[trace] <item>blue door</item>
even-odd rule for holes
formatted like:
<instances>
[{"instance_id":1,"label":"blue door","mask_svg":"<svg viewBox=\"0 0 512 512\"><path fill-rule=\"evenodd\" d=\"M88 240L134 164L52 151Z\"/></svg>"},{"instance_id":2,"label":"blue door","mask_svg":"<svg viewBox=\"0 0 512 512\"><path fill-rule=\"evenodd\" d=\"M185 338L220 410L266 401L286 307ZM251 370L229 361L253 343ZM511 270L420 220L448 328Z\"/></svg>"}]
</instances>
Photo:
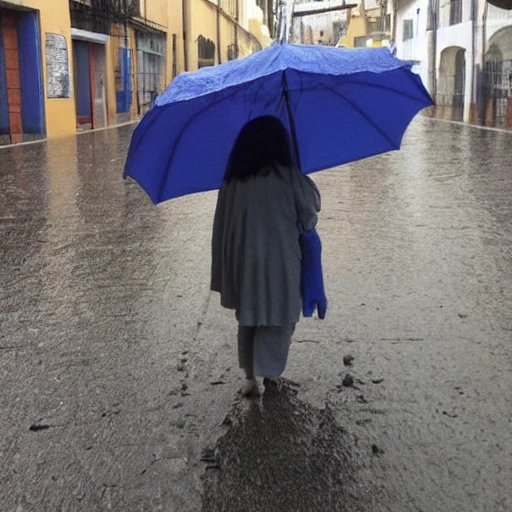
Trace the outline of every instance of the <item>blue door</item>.
<instances>
[{"instance_id":1,"label":"blue door","mask_svg":"<svg viewBox=\"0 0 512 512\"><path fill-rule=\"evenodd\" d=\"M10 134L11 142L21 142L26 134L34 135L42 137L45 133L43 77L41 59L41 40L39 26L38 15L36 11L22 11L0 9L0 135Z\"/></svg>"},{"instance_id":2,"label":"blue door","mask_svg":"<svg viewBox=\"0 0 512 512\"><path fill-rule=\"evenodd\" d=\"M23 132L31 134L45 134L45 129L43 74L41 60L41 38L39 28L38 16L36 11L20 11L18 15L18 41L20 60L20 74L21 90L22 112Z\"/></svg>"},{"instance_id":3,"label":"blue door","mask_svg":"<svg viewBox=\"0 0 512 512\"><path fill-rule=\"evenodd\" d=\"M2 30L0 25L0 135L9 134L9 120L8 103L6 79L5 62L5 56L3 38ZM1 9L0 11L0 18L1 16Z\"/></svg>"},{"instance_id":4,"label":"blue door","mask_svg":"<svg viewBox=\"0 0 512 512\"><path fill-rule=\"evenodd\" d=\"M78 124L91 123L92 119L91 104L91 92L89 43L83 41L73 40L75 88L76 109Z\"/></svg>"}]
</instances>

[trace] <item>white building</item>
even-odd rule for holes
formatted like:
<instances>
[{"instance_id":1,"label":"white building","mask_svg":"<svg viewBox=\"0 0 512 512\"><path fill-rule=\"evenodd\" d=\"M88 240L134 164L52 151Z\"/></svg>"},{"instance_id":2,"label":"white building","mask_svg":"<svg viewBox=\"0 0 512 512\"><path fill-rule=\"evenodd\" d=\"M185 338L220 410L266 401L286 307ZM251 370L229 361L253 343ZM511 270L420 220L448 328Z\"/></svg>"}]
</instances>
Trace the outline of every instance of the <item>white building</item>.
<instances>
[{"instance_id":1,"label":"white building","mask_svg":"<svg viewBox=\"0 0 512 512\"><path fill-rule=\"evenodd\" d=\"M294 5L294 17L292 41L308 44L319 44L335 46L346 28L347 10L331 10L339 7L344 3L340 0L309 1L297 0ZM317 11L321 11L315 14L303 15L303 13Z\"/></svg>"},{"instance_id":2,"label":"white building","mask_svg":"<svg viewBox=\"0 0 512 512\"><path fill-rule=\"evenodd\" d=\"M483 0L395 0L396 22L395 42L399 58L415 61L414 70L419 74L436 102L438 114L455 119L470 121L479 121L487 125L512 127L512 12L494 7Z\"/></svg>"}]
</instances>

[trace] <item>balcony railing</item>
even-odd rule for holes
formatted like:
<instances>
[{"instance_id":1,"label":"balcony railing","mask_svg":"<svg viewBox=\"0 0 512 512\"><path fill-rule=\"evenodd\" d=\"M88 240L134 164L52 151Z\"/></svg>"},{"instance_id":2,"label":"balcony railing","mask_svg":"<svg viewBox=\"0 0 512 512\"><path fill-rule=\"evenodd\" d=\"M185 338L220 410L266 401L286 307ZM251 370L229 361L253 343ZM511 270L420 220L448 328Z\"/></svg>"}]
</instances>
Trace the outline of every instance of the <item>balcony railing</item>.
<instances>
[{"instance_id":1,"label":"balcony railing","mask_svg":"<svg viewBox=\"0 0 512 512\"><path fill-rule=\"evenodd\" d=\"M109 33L111 23L122 23L141 15L140 0L70 0L70 8L72 27L103 33Z\"/></svg>"}]
</instances>

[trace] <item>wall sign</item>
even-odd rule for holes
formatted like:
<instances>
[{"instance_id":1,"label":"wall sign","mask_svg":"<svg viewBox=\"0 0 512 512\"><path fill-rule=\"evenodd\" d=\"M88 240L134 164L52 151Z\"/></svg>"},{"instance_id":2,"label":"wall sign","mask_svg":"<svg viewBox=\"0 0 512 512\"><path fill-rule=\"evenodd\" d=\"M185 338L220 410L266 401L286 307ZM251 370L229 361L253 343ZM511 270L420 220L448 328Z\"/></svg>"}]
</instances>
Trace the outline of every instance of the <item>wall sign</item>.
<instances>
[{"instance_id":1,"label":"wall sign","mask_svg":"<svg viewBox=\"0 0 512 512\"><path fill-rule=\"evenodd\" d=\"M69 58L66 38L59 34L46 33L46 56L47 78L47 92L48 98L69 98L71 95L71 87L69 67Z\"/></svg>"}]
</instances>

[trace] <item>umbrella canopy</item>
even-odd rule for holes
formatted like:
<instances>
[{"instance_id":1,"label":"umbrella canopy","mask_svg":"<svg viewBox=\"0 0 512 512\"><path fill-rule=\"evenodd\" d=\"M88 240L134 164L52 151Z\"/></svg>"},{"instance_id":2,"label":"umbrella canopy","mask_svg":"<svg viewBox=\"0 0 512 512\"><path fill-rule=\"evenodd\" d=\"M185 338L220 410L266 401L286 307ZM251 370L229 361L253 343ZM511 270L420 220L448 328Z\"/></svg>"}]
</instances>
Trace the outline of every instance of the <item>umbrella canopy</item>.
<instances>
[{"instance_id":1,"label":"umbrella canopy","mask_svg":"<svg viewBox=\"0 0 512 512\"><path fill-rule=\"evenodd\" d=\"M125 168L125 176L131 176L143 187L155 204L174 197L220 188L230 151L238 133L247 122L262 115L271 115L279 119L289 132L296 164L303 173L309 173L399 148L403 134L413 117L422 109L433 104L419 77L411 71L409 63L396 59L386 48L354 49L277 43L245 58L194 72L180 74L156 100L154 106L142 119L133 134Z\"/></svg>"}]
</instances>

